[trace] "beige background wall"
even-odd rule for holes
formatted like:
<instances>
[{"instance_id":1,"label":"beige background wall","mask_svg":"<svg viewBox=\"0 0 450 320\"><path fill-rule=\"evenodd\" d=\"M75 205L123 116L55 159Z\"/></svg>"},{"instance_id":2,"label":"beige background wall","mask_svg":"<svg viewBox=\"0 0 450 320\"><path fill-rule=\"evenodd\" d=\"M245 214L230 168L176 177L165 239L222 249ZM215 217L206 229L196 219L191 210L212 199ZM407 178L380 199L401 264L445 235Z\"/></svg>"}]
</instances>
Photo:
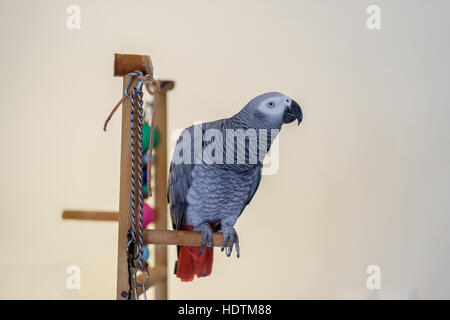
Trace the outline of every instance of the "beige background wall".
<instances>
[{"instance_id":1,"label":"beige background wall","mask_svg":"<svg viewBox=\"0 0 450 320\"><path fill-rule=\"evenodd\" d=\"M176 89L169 93L169 131L183 128L199 120L213 120L234 114L252 97L266 91L282 91L300 102L304 112L303 125L284 127L280 139L280 167L277 175L264 177L258 193L236 225L241 241L241 259L228 258L216 251L213 276L186 284L170 276L170 298L184 299L221 298L450 298L450 250L448 181L450 177L449 125L449 1L81 1L0 1L0 109L0 143L2 154L0 169L0 298L115 298L116 225L112 223L86 223L61 221L61 210L66 207L114 210L118 207L120 116L113 118L107 135L101 130L104 119L121 95L121 80L112 76L113 52L151 54L157 77L176 80ZM366 267L374 263L382 267L382 289L377 292L366 290ZM372 3L381 6L382 30L372 32L366 28L366 7ZM66 267L73 264L82 267L81 290L77 292L66 290ZM81 30L66 29L66 8L71 3L81 7ZM176 254L171 247L169 270Z\"/></svg>"}]
</instances>

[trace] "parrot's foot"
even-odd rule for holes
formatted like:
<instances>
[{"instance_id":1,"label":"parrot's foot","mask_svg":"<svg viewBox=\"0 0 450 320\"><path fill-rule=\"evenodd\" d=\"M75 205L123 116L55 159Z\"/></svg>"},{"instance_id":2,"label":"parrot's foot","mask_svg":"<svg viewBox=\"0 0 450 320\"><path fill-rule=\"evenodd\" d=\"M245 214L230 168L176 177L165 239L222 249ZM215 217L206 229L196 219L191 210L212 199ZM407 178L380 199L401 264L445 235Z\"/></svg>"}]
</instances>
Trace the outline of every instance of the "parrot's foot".
<instances>
[{"instance_id":1,"label":"parrot's foot","mask_svg":"<svg viewBox=\"0 0 450 320\"><path fill-rule=\"evenodd\" d=\"M205 222L194 228L193 231L200 231L201 233L201 238L202 240L200 254L204 253L205 246L208 244L208 251L209 249L210 251L213 246L213 231L209 223Z\"/></svg>"},{"instance_id":2,"label":"parrot's foot","mask_svg":"<svg viewBox=\"0 0 450 320\"><path fill-rule=\"evenodd\" d=\"M238 236L234 228L230 226L223 226L221 230L217 231L223 233L223 241L221 251L223 252L226 247L226 254L229 258L230 257L234 244L237 254L238 259L240 255L239 242ZM227 246L227 242L228 244L229 242L228 247Z\"/></svg>"}]
</instances>

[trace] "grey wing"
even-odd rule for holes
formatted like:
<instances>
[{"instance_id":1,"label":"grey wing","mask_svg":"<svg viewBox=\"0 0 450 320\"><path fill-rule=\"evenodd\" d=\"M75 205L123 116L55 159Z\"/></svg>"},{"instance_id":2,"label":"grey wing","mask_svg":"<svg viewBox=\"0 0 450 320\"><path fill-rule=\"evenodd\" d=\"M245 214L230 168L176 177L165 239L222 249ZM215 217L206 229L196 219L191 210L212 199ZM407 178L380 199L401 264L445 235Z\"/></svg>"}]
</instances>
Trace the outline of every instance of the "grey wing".
<instances>
[{"instance_id":1,"label":"grey wing","mask_svg":"<svg viewBox=\"0 0 450 320\"><path fill-rule=\"evenodd\" d=\"M261 179L262 175L262 163L258 162L258 165L255 170L252 176L252 184L251 184L248 197L243 207L239 216L240 216L247 205L249 204L257 190L260 184Z\"/></svg>"},{"instance_id":2,"label":"grey wing","mask_svg":"<svg viewBox=\"0 0 450 320\"><path fill-rule=\"evenodd\" d=\"M186 199L188 191L192 183L192 177L191 172L194 165L188 164L175 164L171 163L170 167L167 194L167 198L170 205L170 211L172 222L173 228L177 230L181 230L182 229L188 205L187 199Z\"/></svg>"},{"instance_id":3,"label":"grey wing","mask_svg":"<svg viewBox=\"0 0 450 320\"><path fill-rule=\"evenodd\" d=\"M176 164L172 161L170 165L167 192L167 199L170 206L170 211L173 228L177 230L182 230L183 225L188 205L187 196L188 191L192 184L192 171L194 166L193 161L193 141L192 139L190 146L192 147L191 152L191 159L190 163L178 163ZM193 139L193 126L189 127L184 130L189 133ZM182 143L182 134L176 144ZM176 147L174 152L178 152Z\"/></svg>"}]
</instances>

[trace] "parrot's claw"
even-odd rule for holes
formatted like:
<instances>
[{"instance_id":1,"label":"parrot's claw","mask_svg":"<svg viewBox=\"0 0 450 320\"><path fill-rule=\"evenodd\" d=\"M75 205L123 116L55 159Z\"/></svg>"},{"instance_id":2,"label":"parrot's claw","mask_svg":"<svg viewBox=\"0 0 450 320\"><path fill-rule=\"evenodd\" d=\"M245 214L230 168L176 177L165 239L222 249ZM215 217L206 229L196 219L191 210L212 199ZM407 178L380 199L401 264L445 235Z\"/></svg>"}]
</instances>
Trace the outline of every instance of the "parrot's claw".
<instances>
[{"instance_id":1,"label":"parrot's claw","mask_svg":"<svg viewBox=\"0 0 450 320\"><path fill-rule=\"evenodd\" d=\"M202 239L200 254L204 253L205 246L208 244L208 250L211 250L213 246L213 231L211 227L208 223L205 222L194 228L193 231L200 231L201 233L201 241Z\"/></svg>"},{"instance_id":2,"label":"parrot's claw","mask_svg":"<svg viewBox=\"0 0 450 320\"><path fill-rule=\"evenodd\" d=\"M234 244L237 254L238 259L240 256L240 252L238 235L233 227L224 226L221 230L217 231L223 233L223 240L221 249L222 253L226 247L226 254L229 258L230 257L232 252L233 246Z\"/></svg>"}]
</instances>

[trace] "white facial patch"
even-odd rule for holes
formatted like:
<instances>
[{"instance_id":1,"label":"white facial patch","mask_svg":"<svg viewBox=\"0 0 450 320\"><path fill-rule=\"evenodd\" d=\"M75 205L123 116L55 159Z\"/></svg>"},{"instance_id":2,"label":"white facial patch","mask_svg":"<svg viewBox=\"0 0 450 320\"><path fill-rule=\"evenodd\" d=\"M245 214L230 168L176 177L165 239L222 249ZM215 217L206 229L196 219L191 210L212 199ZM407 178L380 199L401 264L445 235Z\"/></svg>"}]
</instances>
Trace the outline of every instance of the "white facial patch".
<instances>
[{"instance_id":1,"label":"white facial patch","mask_svg":"<svg viewBox=\"0 0 450 320\"><path fill-rule=\"evenodd\" d=\"M270 121L282 120L285 109L290 105L290 99L284 95L278 94L279 95L274 95L265 99L261 101L257 108L260 116Z\"/></svg>"}]
</instances>

